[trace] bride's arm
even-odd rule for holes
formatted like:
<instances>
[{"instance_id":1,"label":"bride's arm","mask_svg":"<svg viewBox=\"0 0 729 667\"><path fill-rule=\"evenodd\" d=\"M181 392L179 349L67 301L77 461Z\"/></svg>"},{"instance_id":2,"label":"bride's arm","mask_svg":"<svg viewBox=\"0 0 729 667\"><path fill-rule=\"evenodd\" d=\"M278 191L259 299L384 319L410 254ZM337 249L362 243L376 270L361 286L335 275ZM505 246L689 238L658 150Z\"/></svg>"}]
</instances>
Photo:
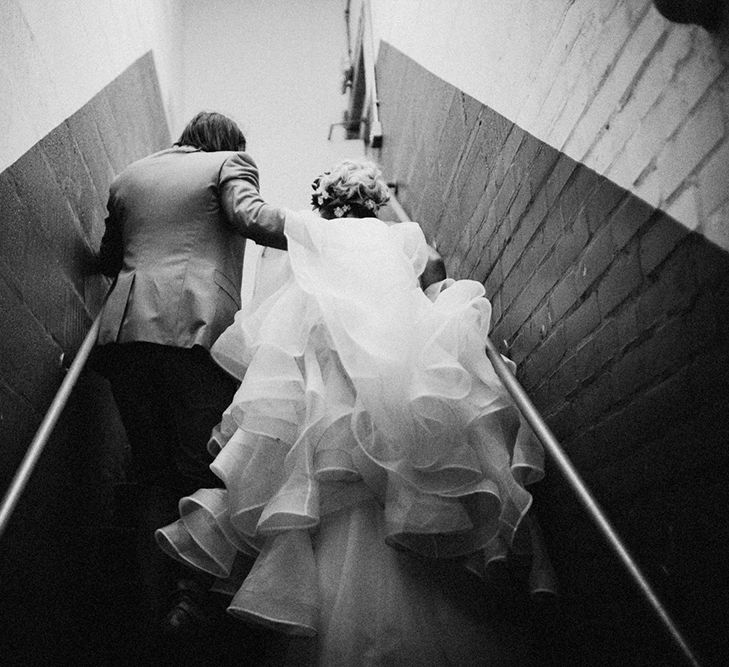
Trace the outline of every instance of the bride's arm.
<instances>
[{"instance_id":1,"label":"bride's arm","mask_svg":"<svg viewBox=\"0 0 729 667\"><path fill-rule=\"evenodd\" d=\"M228 220L244 235L260 245L287 250L287 242L284 232L285 210L266 203L259 194L259 182L257 165L248 153L238 153L226 160L221 169L219 183L221 202Z\"/></svg>"},{"instance_id":2,"label":"bride's arm","mask_svg":"<svg viewBox=\"0 0 729 667\"><path fill-rule=\"evenodd\" d=\"M425 268L420 277L421 288L425 294L431 301L435 301L441 292L451 286L455 282L452 278L448 278L445 265L441 256L434 247L428 245L427 250L428 254Z\"/></svg>"},{"instance_id":3,"label":"bride's arm","mask_svg":"<svg viewBox=\"0 0 729 667\"><path fill-rule=\"evenodd\" d=\"M427 249L428 253L426 265L420 277L421 288L425 290L432 284L443 281L447 278L446 270L444 262L441 256L434 247L428 244Z\"/></svg>"}]
</instances>

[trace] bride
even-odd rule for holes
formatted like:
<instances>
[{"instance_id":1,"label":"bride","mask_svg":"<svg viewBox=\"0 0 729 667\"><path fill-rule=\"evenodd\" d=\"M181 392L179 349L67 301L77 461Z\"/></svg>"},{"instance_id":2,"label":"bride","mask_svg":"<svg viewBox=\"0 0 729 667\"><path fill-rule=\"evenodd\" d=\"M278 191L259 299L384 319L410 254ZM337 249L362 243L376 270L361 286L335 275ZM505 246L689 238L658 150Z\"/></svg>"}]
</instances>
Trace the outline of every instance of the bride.
<instances>
[{"instance_id":1,"label":"bride","mask_svg":"<svg viewBox=\"0 0 729 667\"><path fill-rule=\"evenodd\" d=\"M208 446L215 458L210 467L226 488L202 489L180 501L180 520L157 531L157 543L171 556L218 579L217 590L230 594L228 613L304 639L289 644L302 652L290 658L297 664L368 665L523 664L523 656L496 631L495 619L476 603L487 566L528 540L531 496L525 487L543 476L543 454L485 356L483 341L489 330L491 308L480 283L437 276L441 263L415 222L387 224L375 216L390 195L378 169L370 162L348 160L313 181L313 213L275 209L260 198L252 177L249 192L226 204L246 211L251 223L280 214L288 246L279 286L243 309L211 350L216 361L243 381ZM245 153L240 162L255 176L255 165Z\"/></svg>"}]
</instances>

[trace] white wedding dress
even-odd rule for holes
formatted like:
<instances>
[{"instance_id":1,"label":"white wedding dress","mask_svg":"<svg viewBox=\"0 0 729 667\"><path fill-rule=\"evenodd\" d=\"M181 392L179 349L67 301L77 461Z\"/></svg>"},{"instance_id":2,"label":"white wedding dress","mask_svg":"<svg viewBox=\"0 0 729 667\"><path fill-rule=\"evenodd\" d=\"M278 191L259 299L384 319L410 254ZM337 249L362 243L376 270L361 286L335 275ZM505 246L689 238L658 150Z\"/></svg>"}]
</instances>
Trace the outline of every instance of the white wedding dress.
<instances>
[{"instance_id":1,"label":"white wedding dress","mask_svg":"<svg viewBox=\"0 0 729 667\"><path fill-rule=\"evenodd\" d=\"M485 617L463 599L471 584L476 590L489 562L502 558L530 532L525 517L532 499L525 487L543 476L543 452L520 417L483 351L491 310L481 283L457 280L431 301L420 290L417 279L426 262L426 242L417 223L386 224L376 219L325 220L312 213L288 213L285 221L289 252L279 260L279 286L241 311L211 351L218 362L243 381L211 442L212 470L223 480L226 489L203 489L180 501L181 519L157 532L158 543L171 556L220 578L218 589L231 593L230 613L292 634L310 637L308 661L326 665L416 665L519 664ZM238 567L247 557L256 559L250 572ZM467 575L474 583L455 585ZM291 660L302 665L303 654Z\"/></svg>"}]
</instances>

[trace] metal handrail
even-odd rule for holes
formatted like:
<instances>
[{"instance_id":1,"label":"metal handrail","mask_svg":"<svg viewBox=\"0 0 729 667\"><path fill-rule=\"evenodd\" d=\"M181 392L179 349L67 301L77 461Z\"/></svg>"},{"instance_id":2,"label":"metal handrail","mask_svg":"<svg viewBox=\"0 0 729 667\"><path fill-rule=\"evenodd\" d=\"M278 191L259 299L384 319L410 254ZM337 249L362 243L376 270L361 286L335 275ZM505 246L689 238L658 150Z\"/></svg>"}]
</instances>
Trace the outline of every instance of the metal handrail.
<instances>
[{"instance_id":1,"label":"metal handrail","mask_svg":"<svg viewBox=\"0 0 729 667\"><path fill-rule=\"evenodd\" d=\"M487 354L497 374L512 397L515 403L576 494L578 498L622 563L690 665L699 667L699 663L694 653L636 563L596 500L567 456L556 438L514 375L510 370L490 338L486 337L485 345ZM388 203L401 222L410 220L391 189L391 196Z\"/></svg>"},{"instance_id":2,"label":"metal handrail","mask_svg":"<svg viewBox=\"0 0 729 667\"><path fill-rule=\"evenodd\" d=\"M382 127L379 117L379 99L377 93L377 88L375 70L374 45L374 36L373 32L370 0L364 0L363 12L364 16L364 30L362 47L364 63L365 83L365 98L370 95L370 118L368 143L373 148L379 148L382 143Z\"/></svg>"},{"instance_id":3,"label":"metal handrail","mask_svg":"<svg viewBox=\"0 0 729 667\"><path fill-rule=\"evenodd\" d=\"M95 344L100 327L101 313L99 313L85 337L53 400L36 433L0 505L0 539L1 539L19 500L65 406L73 388Z\"/></svg>"}]
</instances>

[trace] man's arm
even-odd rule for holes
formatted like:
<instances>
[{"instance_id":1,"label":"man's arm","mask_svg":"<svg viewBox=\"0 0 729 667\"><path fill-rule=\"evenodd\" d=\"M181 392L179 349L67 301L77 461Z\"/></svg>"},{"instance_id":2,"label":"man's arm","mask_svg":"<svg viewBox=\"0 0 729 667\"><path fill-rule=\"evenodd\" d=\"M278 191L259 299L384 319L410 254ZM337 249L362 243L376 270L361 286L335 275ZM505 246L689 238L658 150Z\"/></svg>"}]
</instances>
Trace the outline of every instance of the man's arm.
<instances>
[{"instance_id":1,"label":"man's arm","mask_svg":"<svg viewBox=\"0 0 729 667\"><path fill-rule=\"evenodd\" d=\"M108 206L107 204L108 214L105 223L105 231L101 241L99 254L93 267L93 272L100 273L113 279L119 272L123 264L123 244L121 224L116 213L112 197L110 196Z\"/></svg>"},{"instance_id":2,"label":"man's arm","mask_svg":"<svg viewBox=\"0 0 729 667\"><path fill-rule=\"evenodd\" d=\"M247 153L238 153L225 161L221 169L219 182L221 202L228 221L243 235L260 245L287 250L287 240L284 234L284 226L285 214L284 209L267 204L259 195L259 183L257 165Z\"/></svg>"}]
</instances>

